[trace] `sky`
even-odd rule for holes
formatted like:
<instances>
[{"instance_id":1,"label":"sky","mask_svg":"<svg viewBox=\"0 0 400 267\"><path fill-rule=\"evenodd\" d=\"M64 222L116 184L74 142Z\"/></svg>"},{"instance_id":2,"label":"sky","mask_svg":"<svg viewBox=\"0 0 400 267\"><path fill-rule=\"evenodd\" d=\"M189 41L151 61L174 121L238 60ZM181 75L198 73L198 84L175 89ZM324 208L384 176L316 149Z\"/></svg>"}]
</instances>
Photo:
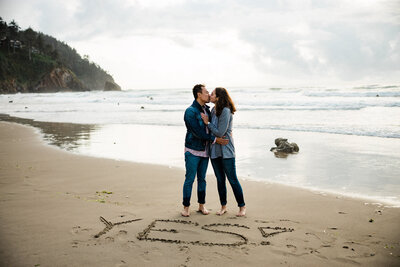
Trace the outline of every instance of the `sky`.
<instances>
[{"instance_id":1,"label":"sky","mask_svg":"<svg viewBox=\"0 0 400 267\"><path fill-rule=\"evenodd\" d=\"M89 55L90 60L98 64L113 76L114 80L124 89L192 88L194 84L201 83L208 85L229 87L254 86L282 87L287 86L352 86L374 84L398 84L400 79L400 0L269 0L104 0L0 0L0 16L9 23L14 18L22 29L30 27L67 43L82 55Z\"/></svg>"}]
</instances>

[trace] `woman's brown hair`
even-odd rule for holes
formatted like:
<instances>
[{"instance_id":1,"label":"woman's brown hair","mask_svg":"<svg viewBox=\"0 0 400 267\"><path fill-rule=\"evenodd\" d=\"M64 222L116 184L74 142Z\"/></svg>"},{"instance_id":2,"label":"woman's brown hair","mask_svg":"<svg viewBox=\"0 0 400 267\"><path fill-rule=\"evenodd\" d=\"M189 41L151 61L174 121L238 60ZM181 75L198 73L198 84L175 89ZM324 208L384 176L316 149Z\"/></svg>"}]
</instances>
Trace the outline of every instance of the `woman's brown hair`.
<instances>
[{"instance_id":1,"label":"woman's brown hair","mask_svg":"<svg viewBox=\"0 0 400 267\"><path fill-rule=\"evenodd\" d=\"M216 96L218 99L215 104L216 114L218 116L220 116L224 107L228 107L233 115L236 110L235 106L229 94L226 89L221 87L217 87L216 89L215 87L215 92Z\"/></svg>"}]
</instances>

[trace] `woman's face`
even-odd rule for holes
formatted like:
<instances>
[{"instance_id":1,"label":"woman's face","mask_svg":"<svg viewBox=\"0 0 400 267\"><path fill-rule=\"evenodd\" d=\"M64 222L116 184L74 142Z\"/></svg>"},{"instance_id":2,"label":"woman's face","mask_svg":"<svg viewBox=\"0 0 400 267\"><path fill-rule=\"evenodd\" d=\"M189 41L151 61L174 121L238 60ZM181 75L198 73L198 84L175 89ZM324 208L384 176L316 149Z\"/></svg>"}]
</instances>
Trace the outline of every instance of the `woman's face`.
<instances>
[{"instance_id":1,"label":"woman's face","mask_svg":"<svg viewBox=\"0 0 400 267\"><path fill-rule=\"evenodd\" d=\"M210 98L210 102L215 104L216 103L218 98L217 99L216 94L215 89L214 89L211 94Z\"/></svg>"}]
</instances>

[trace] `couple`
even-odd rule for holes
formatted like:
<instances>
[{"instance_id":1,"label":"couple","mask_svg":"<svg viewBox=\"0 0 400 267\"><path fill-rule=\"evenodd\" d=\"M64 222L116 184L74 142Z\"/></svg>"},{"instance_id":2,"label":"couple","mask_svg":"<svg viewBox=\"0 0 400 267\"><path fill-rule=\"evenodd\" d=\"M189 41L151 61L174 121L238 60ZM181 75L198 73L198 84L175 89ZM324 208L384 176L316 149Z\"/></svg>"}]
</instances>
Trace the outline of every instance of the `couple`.
<instances>
[{"instance_id":1,"label":"couple","mask_svg":"<svg viewBox=\"0 0 400 267\"><path fill-rule=\"evenodd\" d=\"M197 173L197 192L199 207L199 211L206 216L210 212L204 207L206 191L206 180L205 180L209 157L211 157L211 161L217 181L219 195L221 208L216 214L221 215L227 212L226 204L227 204L226 196L227 192L226 187L226 177L227 177L235 196L239 209L237 216L245 216L246 210L242 189L237 177L235 163L235 152L232 134L232 125L233 115L236 110L234 104L225 88L218 87L212 92L211 97L204 84L199 84L194 86L193 91L194 100L191 106L186 109L184 119L187 130L185 140L185 165L186 169L185 180L183 187L183 203L184 209L180 215L187 217L190 215L190 202L193 183ZM215 105L211 112L206 104L211 102Z\"/></svg>"}]
</instances>

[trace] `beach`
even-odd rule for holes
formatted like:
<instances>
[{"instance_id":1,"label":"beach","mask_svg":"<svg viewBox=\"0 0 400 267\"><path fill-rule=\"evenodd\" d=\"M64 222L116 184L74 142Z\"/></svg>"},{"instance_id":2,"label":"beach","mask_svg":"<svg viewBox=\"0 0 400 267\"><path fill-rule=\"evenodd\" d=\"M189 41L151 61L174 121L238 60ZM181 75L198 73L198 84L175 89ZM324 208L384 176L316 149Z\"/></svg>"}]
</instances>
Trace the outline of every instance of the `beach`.
<instances>
[{"instance_id":1,"label":"beach","mask_svg":"<svg viewBox=\"0 0 400 267\"><path fill-rule=\"evenodd\" d=\"M228 88L237 108L233 122L233 127L238 175L244 179L283 184L313 190L369 199L370 202L378 202L400 207L400 142L400 128L397 121L400 116L400 85L373 85L357 87L244 87ZM106 92L102 91L28 94L0 95L0 121L8 121L33 126L39 130L45 142L76 154L141 163L162 165L168 167L184 169L183 147L186 130L183 119L184 110L194 101L190 88L177 88L173 90L162 89L142 90L125 90L117 92ZM269 148L275 146L274 140L280 137L299 144L300 153L283 158L276 158ZM212 175L212 167L207 171Z\"/></svg>"},{"instance_id":2,"label":"beach","mask_svg":"<svg viewBox=\"0 0 400 267\"><path fill-rule=\"evenodd\" d=\"M181 217L181 193L185 170L173 167L91 157L67 152L44 143L40 134L35 128L14 123L0 122L0 148L1 199L0 203L1 233L0 250L1 266L197 266L202 265L215 266L225 264L233 266L354 266L398 266L400 262L400 210L379 203L327 193L322 193L276 184L245 180L241 180L248 209L246 217L240 218L235 216L237 208L229 187L228 192L228 213L223 216L214 215L220 206L213 174L207 174L207 206L212 214L205 216L196 212L196 194L194 189L192 197L192 215L188 218Z\"/></svg>"}]
</instances>

